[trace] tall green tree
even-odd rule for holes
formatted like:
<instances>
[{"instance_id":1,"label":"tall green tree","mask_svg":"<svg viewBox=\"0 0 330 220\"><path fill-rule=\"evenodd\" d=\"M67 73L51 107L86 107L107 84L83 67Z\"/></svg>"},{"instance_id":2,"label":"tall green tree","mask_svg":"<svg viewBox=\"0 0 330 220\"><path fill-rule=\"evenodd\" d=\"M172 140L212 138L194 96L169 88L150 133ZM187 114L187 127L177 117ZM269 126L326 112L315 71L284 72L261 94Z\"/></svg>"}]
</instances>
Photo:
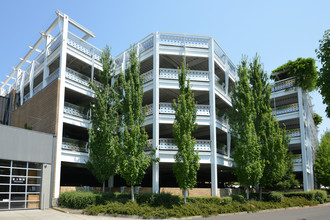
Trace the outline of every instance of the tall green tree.
<instances>
[{"instance_id":1,"label":"tall green tree","mask_svg":"<svg viewBox=\"0 0 330 220\"><path fill-rule=\"evenodd\" d=\"M115 174L117 169L117 149L119 141L118 131L119 121L118 109L116 105L117 94L111 84L111 80L114 76L115 66L114 61L111 56L109 47L107 45L102 54L101 59L103 70L99 72L99 76L102 86L97 85L95 82L90 82L90 86L94 92L95 96L94 100L91 104L91 108L92 112L91 117L91 126L89 130L89 144L90 152L89 161L87 162L87 166L100 183L103 183L103 192L105 187L105 181L109 179L110 176Z\"/></svg>"},{"instance_id":2,"label":"tall green tree","mask_svg":"<svg viewBox=\"0 0 330 220\"><path fill-rule=\"evenodd\" d=\"M277 119L272 115L272 111L270 104L271 87L268 82L268 77L261 64L260 58L257 54L249 64L248 75L250 84L252 91L252 95L255 113L254 122L256 133L258 137L258 142L261 148L261 159L264 166L262 177L259 185L260 201L262 198L262 187L271 187L275 183L280 181L285 174L286 168L285 160L288 149L289 140L285 134L285 130L280 128Z\"/></svg>"},{"instance_id":3,"label":"tall green tree","mask_svg":"<svg viewBox=\"0 0 330 220\"><path fill-rule=\"evenodd\" d=\"M175 118L173 126L173 133L178 149L177 153L175 157L175 163L173 169L177 182L180 188L184 190L184 201L186 204L186 199L187 193L189 188L193 188L197 182L197 173L200 167L199 160L198 152L195 152L194 148L196 141L194 137L192 137L192 132L196 130L198 126L196 122L196 115L197 109L195 99L190 87L190 79L187 80L187 74L188 68L185 68L185 61L183 61L179 70L179 93L178 102L174 101L175 114Z\"/></svg>"},{"instance_id":4,"label":"tall green tree","mask_svg":"<svg viewBox=\"0 0 330 220\"><path fill-rule=\"evenodd\" d=\"M144 151L147 145L148 136L144 128L145 116L145 109L142 105L143 99L143 80L140 74L140 63L136 54L136 50L132 46L129 56L129 62L128 66L125 70L125 74L121 73L120 76L120 82L123 89L123 94L121 102L121 110L123 125L122 136L122 145L119 150L119 174L131 188L131 193L132 199L134 202L134 186L141 183L147 169L151 162L152 153L146 154Z\"/></svg>"},{"instance_id":5,"label":"tall green tree","mask_svg":"<svg viewBox=\"0 0 330 220\"><path fill-rule=\"evenodd\" d=\"M329 88L330 82L330 29L326 30L323 36L323 39L319 40L320 44L318 49L316 49L316 53L318 58L319 59L322 66L320 69L317 84L320 90L320 92L323 98L323 103L327 105L326 109L327 117L330 118L330 92Z\"/></svg>"},{"instance_id":6,"label":"tall green tree","mask_svg":"<svg viewBox=\"0 0 330 220\"><path fill-rule=\"evenodd\" d=\"M247 62L247 58L243 57L238 69L238 76L240 80L236 82L232 97L232 103L233 109L229 115L229 121L234 144L235 144L235 151L233 155L236 165L234 172L241 184L246 186L247 190L247 200L249 200L249 186L258 184L263 174L264 166L261 155L261 147L259 143L254 122L256 115L254 104L253 92L249 82Z\"/></svg>"},{"instance_id":7,"label":"tall green tree","mask_svg":"<svg viewBox=\"0 0 330 220\"><path fill-rule=\"evenodd\" d=\"M316 153L316 157L314 167L317 180L317 182L323 185L323 186L327 186L330 187L330 131L326 131L324 135L322 136L320 145L319 146Z\"/></svg>"}]
</instances>

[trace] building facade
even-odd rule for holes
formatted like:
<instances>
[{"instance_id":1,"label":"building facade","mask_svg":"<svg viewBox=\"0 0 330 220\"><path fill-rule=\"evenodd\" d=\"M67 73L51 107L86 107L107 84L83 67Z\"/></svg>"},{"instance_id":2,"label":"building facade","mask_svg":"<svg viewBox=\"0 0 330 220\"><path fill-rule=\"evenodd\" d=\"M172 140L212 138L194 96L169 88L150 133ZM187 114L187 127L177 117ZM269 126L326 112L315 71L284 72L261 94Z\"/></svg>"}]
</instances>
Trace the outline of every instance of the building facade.
<instances>
[{"instance_id":1,"label":"building facade","mask_svg":"<svg viewBox=\"0 0 330 220\"><path fill-rule=\"evenodd\" d=\"M158 193L162 187L177 186L172 169L177 148L173 136L172 131L175 115L173 100L177 98L179 93L178 76L178 69L184 57L190 70L188 76L191 82L191 88L197 103L197 118L198 128L193 135L196 139L195 149L199 151L201 168L198 174L198 180L197 187L209 188L213 196L219 195L219 184L223 185L232 179L233 160L230 153L234 150L225 113L232 108L231 99L231 91L237 79L236 67L219 45L212 37L207 36L160 32L154 32L135 44L141 63L140 71L143 78L143 88L144 92L143 103L147 110L146 115L145 127L150 139L148 141L149 146L155 148L159 162L154 162L148 171L142 186L151 187L151 192ZM1 95L10 96L12 105L10 113L10 125L18 127L32 126L33 130L46 132L56 135L56 143L54 165L54 183L53 194L56 199L61 191L61 186L73 185L90 185L93 178L87 171L84 165L88 159L88 148L89 106L93 98L93 92L89 86L89 81L99 81L98 74L102 69L101 59L101 51L86 41L91 37L96 37L93 33L63 13L56 11L57 17L18 65L1 87ZM117 74L127 66L129 49L115 57ZM109 181L109 186L123 186L122 180L111 177ZM277 100L276 91L272 95L273 101ZM307 163L300 166L302 172ZM304 152L305 157L312 152Z\"/></svg>"},{"instance_id":2,"label":"building facade","mask_svg":"<svg viewBox=\"0 0 330 220\"><path fill-rule=\"evenodd\" d=\"M287 129L287 134L290 138L289 150L294 154L294 171L296 175L303 183L304 192L306 191L314 189L314 178L313 169L314 157L318 143L318 131L314 123L314 118L313 107L311 103L311 98L308 91L296 86L294 77L287 78L284 73L274 73L273 76L277 79L272 89L271 100L271 106L273 110L273 114L277 117L281 127Z\"/></svg>"}]
</instances>

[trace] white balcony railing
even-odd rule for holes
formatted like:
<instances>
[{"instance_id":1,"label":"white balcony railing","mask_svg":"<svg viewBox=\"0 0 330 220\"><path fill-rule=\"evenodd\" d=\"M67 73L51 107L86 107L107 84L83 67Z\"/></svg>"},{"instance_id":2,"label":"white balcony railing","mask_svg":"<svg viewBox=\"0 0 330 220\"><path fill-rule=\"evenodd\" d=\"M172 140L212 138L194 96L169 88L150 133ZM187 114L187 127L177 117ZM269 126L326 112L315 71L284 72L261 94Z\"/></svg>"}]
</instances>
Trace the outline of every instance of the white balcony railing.
<instances>
[{"instance_id":1,"label":"white balcony railing","mask_svg":"<svg viewBox=\"0 0 330 220\"><path fill-rule=\"evenodd\" d=\"M84 152L87 153L88 151L88 143L84 141L68 138L63 137L62 144L62 149L65 150L80 152Z\"/></svg>"},{"instance_id":2,"label":"white balcony railing","mask_svg":"<svg viewBox=\"0 0 330 220\"><path fill-rule=\"evenodd\" d=\"M271 114L275 115L286 114L286 113L295 112L299 110L299 108L298 103L294 103L294 104L287 105L279 107L273 109L273 113Z\"/></svg>"},{"instance_id":3,"label":"white balcony railing","mask_svg":"<svg viewBox=\"0 0 330 220\"><path fill-rule=\"evenodd\" d=\"M92 57L94 54L95 59L98 61L102 60L101 59L102 51L90 44L84 40L69 32L68 35L68 45L69 45L87 55L88 56Z\"/></svg>"},{"instance_id":4,"label":"white balcony railing","mask_svg":"<svg viewBox=\"0 0 330 220\"><path fill-rule=\"evenodd\" d=\"M89 77L78 72L67 67L66 70L66 79L73 81L83 86L88 88L89 90L90 86L89 85L90 79ZM102 84L100 82L96 81L94 81L98 86L102 86Z\"/></svg>"},{"instance_id":5,"label":"white balcony railing","mask_svg":"<svg viewBox=\"0 0 330 220\"><path fill-rule=\"evenodd\" d=\"M287 136L291 138L295 137L299 137L301 134L300 133L300 129L299 128L297 129L293 129L285 131L287 132Z\"/></svg>"},{"instance_id":6,"label":"white balcony railing","mask_svg":"<svg viewBox=\"0 0 330 220\"><path fill-rule=\"evenodd\" d=\"M167 114L174 115L175 113L174 105L171 103L160 103L159 106L159 113L162 114ZM199 116L209 116L210 114L210 109L209 105L197 105L197 110L196 114ZM146 116L154 114L153 113L153 104L151 104L146 106Z\"/></svg>"},{"instance_id":7,"label":"white balcony railing","mask_svg":"<svg viewBox=\"0 0 330 220\"><path fill-rule=\"evenodd\" d=\"M187 79L189 79L192 81L209 81L209 72L207 71L189 70L187 75ZM179 71L178 69L174 69L160 68L159 71L159 78L164 79L171 79L178 80L178 75Z\"/></svg>"},{"instance_id":8,"label":"white balcony railing","mask_svg":"<svg viewBox=\"0 0 330 220\"><path fill-rule=\"evenodd\" d=\"M289 78L291 79L282 80L284 81L275 82L274 86L273 84L272 92L274 92L290 88L295 86L295 79L293 78Z\"/></svg>"},{"instance_id":9,"label":"white balcony railing","mask_svg":"<svg viewBox=\"0 0 330 220\"><path fill-rule=\"evenodd\" d=\"M296 163L302 163L302 159L300 154L296 155L294 155L293 162Z\"/></svg>"},{"instance_id":10,"label":"white balcony railing","mask_svg":"<svg viewBox=\"0 0 330 220\"><path fill-rule=\"evenodd\" d=\"M216 116L216 120L220 122L222 125L227 126L227 118L223 115L224 116L219 117L221 116Z\"/></svg>"},{"instance_id":11,"label":"white balcony railing","mask_svg":"<svg viewBox=\"0 0 330 220\"><path fill-rule=\"evenodd\" d=\"M43 83L42 82L38 84L33 90L33 95L35 95L42 90L43 86Z\"/></svg>"},{"instance_id":12,"label":"white balcony railing","mask_svg":"<svg viewBox=\"0 0 330 220\"><path fill-rule=\"evenodd\" d=\"M64 113L67 114L74 116L79 118L88 119L88 109L83 107L79 106L66 102L64 104Z\"/></svg>"},{"instance_id":13,"label":"white balcony railing","mask_svg":"<svg viewBox=\"0 0 330 220\"><path fill-rule=\"evenodd\" d=\"M174 138L160 138L159 141L159 150L178 150L176 143ZM210 152L211 150L210 145L211 141L209 140L196 140L195 146L195 150L198 151ZM148 140L148 148L151 148L152 146L152 139Z\"/></svg>"}]
</instances>

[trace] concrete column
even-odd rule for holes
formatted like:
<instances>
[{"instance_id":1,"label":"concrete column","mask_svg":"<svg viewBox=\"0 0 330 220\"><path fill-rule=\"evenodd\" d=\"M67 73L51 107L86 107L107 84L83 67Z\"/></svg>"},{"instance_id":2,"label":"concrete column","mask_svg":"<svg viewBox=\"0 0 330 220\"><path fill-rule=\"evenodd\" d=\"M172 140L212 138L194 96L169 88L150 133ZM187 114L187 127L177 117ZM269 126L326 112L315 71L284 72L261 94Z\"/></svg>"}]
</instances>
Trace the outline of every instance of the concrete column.
<instances>
[{"instance_id":1,"label":"concrete column","mask_svg":"<svg viewBox=\"0 0 330 220\"><path fill-rule=\"evenodd\" d=\"M69 17L65 14L63 18L62 37L63 38L62 42L60 59L59 76L60 83L59 88L60 86L58 97L59 95L58 108L58 114L57 129L56 133L57 137L56 149L55 164L55 173L54 194L54 198L58 198L60 193L60 187L61 165L61 148L62 144L63 122L63 118L65 91L65 74L66 70L67 50L68 27L68 23Z\"/></svg>"},{"instance_id":2,"label":"concrete column","mask_svg":"<svg viewBox=\"0 0 330 220\"><path fill-rule=\"evenodd\" d=\"M210 85L209 89L210 119L210 127L211 149L211 186L212 196L218 196L218 183L217 162L217 152L216 131L216 113L215 109L216 105L215 94L215 78L214 74L215 74L214 68L215 70L214 63L214 42L213 38L210 38L209 47L209 63Z\"/></svg>"},{"instance_id":3,"label":"concrete column","mask_svg":"<svg viewBox=\"0 0 330 220\"><path fill-rule=\"evenodd\" d=\"M114 176L110 176L108 182L109 193L110 191L111 193L111 191L114 186Z\"/></svg>"},{"instance_id":4,"label":"concrete column","mask_svg":"<svg viewBox=\"0 0 330 220\"><path fill-rule=\"evenodd\" d=\"M44 62L43 75L43 79L42 86L44 89L47 85L47 81L46 81L48 76L49 76L50 72L49 74L48 59L48 54L49 56L48 50L48 46L52 39L52 36L51 35L47 35L45 38L45 52L44 50L45 56Z\"/></svg>"},{"instance_id":5,"label":"concrete column","mask_svg":"<svg viewBox=\"0 0 330 220\"><path fill-rule=\"evenodd\" d=\"M155 158L159 158L159 104L159 45L158 41L159 37L159 33L157 31L154 35L153 61L153 147L156 151L155 152ZM159 193L159 162L153 162L152 165L152 192L155 193Z\"/></svg>"},{"instance_id":6,"label":"concrete column","mask_svg":"<svg viewBox=\"0 0 330 220\"><path fill-rule=\"evenodd\" d=\"M229 158L231 155L231 135L229 131L229 127L228 120L227 118L227 154Z\"/></svg>"},{"instance_id":7,"label":"concrete column","mask_svg":"<svg viewBox=\"0 0 330 220\"><path fill-rule=\"evenodd\" d=\"M303 112L304 114L303 99L303 93L301 88L299 87L297 87L298 93L298 97L299 115L300 132L301 136L301 143L302 161L302 165L303 179L304 191L308 191L308 179L306 162L307 157L306 155L305 136L305 126Z\"/></svg>"},{"instance_id":8,"label":"concrete column","mask_svg":"<svg viewBox=\"0 0 330 220\"><path fill-rule=\"evenodd\" d=\"M25 76L25 71L22 71L20 68L18 71L18 75L21 75L20 88L20 105L23 105L24 101L23 103L24 95L24 90L25 78L24 80Z\"/></svg>"},{"instance_id":9,"label":"concrete column","mask_svg":"<svg viewBox=\"0 0 330 220\"><path fill-rule=\"evenodd\" d=\"M33 94L34 80L34 73L35 61L32 61L31 65L30 76L30 80L29 78L30 82L29 86L30 88L30 98L33 98L31 97L35 94Z\"/></svg>"}]
</instances>

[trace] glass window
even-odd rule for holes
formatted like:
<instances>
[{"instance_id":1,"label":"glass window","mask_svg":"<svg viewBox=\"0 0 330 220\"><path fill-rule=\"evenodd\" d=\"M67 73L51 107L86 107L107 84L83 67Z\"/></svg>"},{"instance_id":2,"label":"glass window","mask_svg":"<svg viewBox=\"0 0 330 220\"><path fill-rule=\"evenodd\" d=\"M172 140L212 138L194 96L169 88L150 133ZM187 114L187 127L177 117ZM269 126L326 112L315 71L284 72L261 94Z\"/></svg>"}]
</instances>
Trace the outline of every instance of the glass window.
<instances>
[{"instance_id":1,"label":"glass window","mask_svg":"<svg viewBox=\"0 0 330 220\"><path fill-rule=\"evenodd\" d=\"M0 175L10 175L10 168L0 168Z\"/></svg>"},{"instance_id":2,"label":"glass window","mask_svg":"<svg viewBox=\"0 0 330 220\"><path fill-rule=\"evenodd\" d=\"M40 186L28 186L27 192L40 192Z\"/></svg>"},{"instance_id":3,"label":"glass window","mask_svg":"<svg viewBox=\"0 0 330 220\"><path fill-rule=\"evenodd\" d=\"M12 175L19 176L26 176L26 169L12 169Z\"/></svg>"},{"instance_id":4,"label":"glass window","mask_svg":"<svg viewBox=\"0 0 330 220\"><path fill-rule=\"evenodd\" d=\"M8 209L8 202L0 202L0 210L3 209Z\"/></svg>"},{"instance_id":5,"label":"glass window","mask_svg":"<svg viewBox=\"0 0 330 220\"><path fill-rule=\"evenodd\" d=\"M25 192L25 185L20 186L18 185L12 185L11 188L11 192Z\"/></svg>"},{"instance_id":6,"label":"glass window","mask_svg":"<svg viewBox=\"0 0 330 220\"><path fill-rule=\"evenodd\" d=\"M9 184L10 178L11 177L4 177L0 176L0 183L3 184Z\"/></svg>"},{"instance_id":7,"label":"glass window","mask_svg":"<svg viewBox=\"0 0 330 220\"><path fill-rule=\"evenodd\" d=\"M35 163L29 162L29 166L28 164L29 168L41 169L41 164L39 163Z\"/></svg>"},{"instance_id":8,"label":"glass window","mask_svg":"<svg viewBox=\"0 0 330 220\"><path fill-rule=\"evenodd\" d=\"M9 194L0 194L0 202L10 201L9 200Z\"/></svg>"},{"instance_id":9,"label":"glass window","mask_svg":"<svg viewBox=\"0 0 330 220\"><path fill-rule=\"evenodd\" d=\"M26 162L17 161L13 161L13 167L17 167L26 168L27 164Z\"/></svg>"},{"instance_id":10,"label":"glass window","mask_svg":"<svg viewBox=\"0 0 330 220\"><path fill-rule=\"evenodd\" d=\"M38 178L28 177L28 184L40 184L41 180L42 179Z\"/></svg>"},{"instance_id":11,"label":"glass window","mask_svg":"<svg viewBox=\"0 0 330 220\"><path fill-rule=\"evenodd\" d=\"M21 176L23 177L12 177L12 184L25 184L26 182L26 177L24 176L25 177Z\"/></svg>"},{"instance_id":12,"label":"glass window","mask_svg":"<svg viewBox=\"0 0 330 220\"><path fill-rule=\"evenodd\" d=\"M0 192L9 192L9 185L0 185Z\"/></svg>"},{"instance_id":13,"label":"glass window","mask_svg":"<svg viewBox=\"0 0 330 220\"><path fill-rule=\"evenodd\" d=\"M25 200L25 194L11 194L11 200Z\"/></svg>"},{"instance_id":14,"label":"glass window","mask_svg":"<svg viewBox=\"0 0 330 220\"><path fill-rule=\"evenodd\" d=\"M17 208L18 209L25 208L25 202L12 202L10 203L11 209L16 209Z\"/></svg>"},{"instance_id":15,"label":"glass window","mask_svg":"<svg viewBox=\"0 0 330 220\"><path fill-rule=\"evenodd\" d=\"M10 167L10 161L8 160L0 160L0 166L5 166Z\"/></svg>"},{"instance_id":16,"label":"glass window","mask_svg":"<svg viewBox=\"0 0 330 220\"><path fill-rule=\"evenodd\" d=\"M28 176L33 176L31 177L36 176L40 176L40 171L36 170L28 170Z\"/></svg>"}]
</instances>

